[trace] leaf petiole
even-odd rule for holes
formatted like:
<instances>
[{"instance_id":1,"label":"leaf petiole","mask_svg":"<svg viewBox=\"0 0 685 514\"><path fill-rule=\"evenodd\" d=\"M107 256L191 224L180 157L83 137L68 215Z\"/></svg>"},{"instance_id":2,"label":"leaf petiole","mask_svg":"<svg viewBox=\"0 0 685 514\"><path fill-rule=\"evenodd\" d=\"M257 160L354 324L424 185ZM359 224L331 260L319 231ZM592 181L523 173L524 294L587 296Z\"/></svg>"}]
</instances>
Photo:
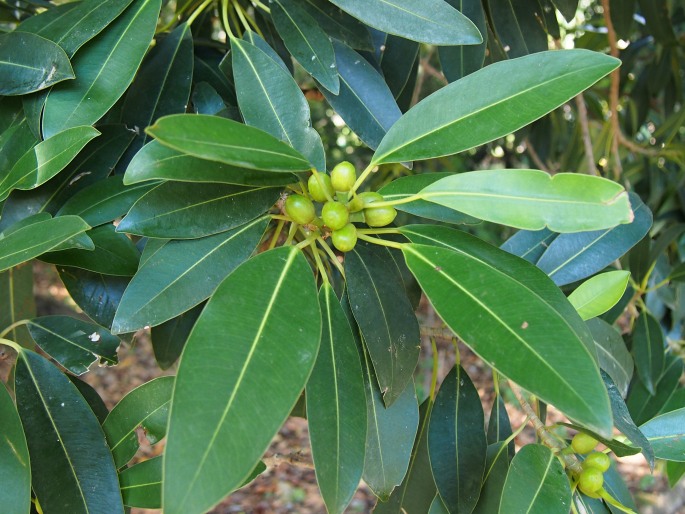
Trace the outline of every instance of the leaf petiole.
<instances>
[{"instance_id":1,"label":"leaf petiole","mask_svg":"<svg viewBox=\"0 0 685 514\"><path fill-rule=\"evenodd\" d=\"M0 339L2 339L8 334L16 328L27 324L31 321L27 319L23 319L13 323L7 327L1 332L0 333ZM4 344L6 343L1 343Z\"/></svg>"},{"instance_id":2,"label":"leaf petiole","mask_svg":"<svg viewBox=\"0 0 685 514\"><path fill-rule=\"evenodd\" d=\"M208 5L212 3L213 0L206 0L200 4L197 9L194 10L186 21L187 26L191 26L194 21L204 10Z\"/></svg>"},{"instance_id":3,"label":"leaf petiole","mask_svg":"<svg viewBox=\"0 0 685 514\"><path fill-rule=\"evenodd\" d=\"M358 231L358 238L365 241L375 244L389 247L397 249L401 249L404 243L399 243L385 240L374 237L371 237L365 234Z\"/></svg>"}]
</instances>

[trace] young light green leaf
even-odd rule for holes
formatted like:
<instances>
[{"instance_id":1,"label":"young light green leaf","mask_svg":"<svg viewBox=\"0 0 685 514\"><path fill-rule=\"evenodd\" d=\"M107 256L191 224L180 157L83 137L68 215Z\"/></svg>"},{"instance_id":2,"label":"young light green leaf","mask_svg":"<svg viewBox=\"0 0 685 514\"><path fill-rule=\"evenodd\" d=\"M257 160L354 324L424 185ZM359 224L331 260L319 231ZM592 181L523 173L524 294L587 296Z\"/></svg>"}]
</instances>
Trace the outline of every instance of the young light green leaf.
<instances>
[{"instance_id":1,"label":"young light green leaf","mask_svg":"<svg viewBox=\"0 0 685 514\"><path fill-rule=\"evenodd\" d=\"M352 330L338 299L329 283L324 283L319 293L319 299L322 315L322 338L317 360L306 387L306 408L312 451L316 472L317 481L329 513L338 514L344 512L359 484L364 467L365 447L367 424L364 385L360 360Z\"/></svg>"},{"instance_id":2,"label":"young light green leaf","mask_svg":"<svg viewBox=\"0 0 685 514\"><path fill-rule=\"evenodd\" d=\"M86 514L95 512L124 513L114 461L106 443L100 424L88 405L76 388L57 368L44 358L28 350L23 350L17 362L15 385L18 409L25 432L31 459L32 487L44 512L67 512L75 514Z\"/></svg>"},{"instance_id":3,"label":"young light green leaf","mask_svg":"<svg viewBox=\"0 0 685 514\"><path fill-rule=\"evenodd\" d=\"M382 31L419 42L438 45L467 45L480 43L482 38L478 30L472 22L458 11L442 0L369 0L365 2L359 2L355 0L330 0L333 4L370 26Z\"/></svg>"},{"instance_id":4,"label":"young light green leaf","mask_svg":"<svg viewBox=\"0 0 685 514\"><path fill-rule=\"evenodd\" d=\"M540 170L524 169L484 170L455 174L437 181L422 189L419 194L420 198L484 220L529 230L539 230L547 227L554 232L576 232L605 229L624 223L630 223L633 219L628 194L620 184L603 178L573 173L560 173L553 176Z\"/></svg>"},{"instance_id":5,"label":"young light green leaf","mask_svg":"<svg viewBox=\"0 0 685 514\"><path fill-rule=\"evenodd\" d=\"M174 389L164 465L163 506L167 514L202 514L243 482L250 473L296 402L315 362L321 335L321 316L314 279L309 264L299 249L292 246L267 251L249 260L229 275L216 290L198 320L184 349Z\"/></svg>"},{"instance_id":6,"label":"young light green leaf","mask_svg":"<svg viewBox=\"0 0 685 514\"><path fill-rule=\"evenodd\" d=\"M55 248L64 242L88 230L90 226L78 216L62 216L41 221L19 229L0 238L0 272L21 263L27 261Z\"/></svg>"},{"instance_id":7,"label":"young light green leaf","mask_svg":"<svg viewBox=\"0 0 685 514\"><path fill-rule=\"evenodd\" d=\"M161 509L163 456L158 456L141 462L123 470L119 474L119 481L124 505L131 507L150 509Z\"/></svg>"},{"instance_id":8,"label":"young light green leaf","mask_svg":"<svg viewBox=\"0 0 685 514\"><path fill-rule=\"evenodd\" d=\"M630 276L630 272L623 270L616 270L597 275L586 281L573 291L568 297L569 302L575 307L582 319L587 320L594 318L608 311L619 301L626 289Z\"/></svg>"},{"instance_id":9,"label":"young light green leaf","mask_svg":"<svg viewBox=\"0 0 685 514\"><path fill-rule=\"evenodd\" d=\"M86 145L89 141L100 135L99 131L89 126L80 126L65 130L39 143L21 157L0 181L0 200L5 199L13 189L19 189L26 190L35 188L51 179L66 167Z\"/></svg>"},{"instance_id":10,"label":"young light green leaf","mask_svg":"<svg viewBox=\"0 0 685 514\"><path fill-rule=\"evenodd\" d=\"M450 513L471 512L478 501L485 469L487 445L483 409L478 392L462 366L455 365L445 378L436 397L431 414L428 437L428 444L432 472L441 498Z\"/></svg>"},{"instance_id":11,"label":"young light green leaf","mask_svg":"<svg viewBox=\"0 0 685 514\"><path fill-rule=\"evenodd\" d=\"M639 317L635 325L632 337L632 351L634 358L637 374L641 381L652 395L656 395L656 384L664 369L664 353L665 349L663 332L658 320L648 312L644 310Z\"/></svg>"},{"instance_id":12,"label":"young light green leaf","mask_svg":"<svg viewBox=\"0 0 685 514\"><path fill-rule=\"evenodd\" d=\"M73 63L76 79L70 83L53 87L49 94L45 103L42 126L44 137L49 137L71 127L94 124L114 105L131 83L152 39L161 7L161 0L134 0L122 14L95 38L82 48L74 58Z\"/></svg>"},{"instance_id":13,"label":"young light green leaf","mask_svg":"<svg viewBox=\"0 0 685 514\"><path fill-rule=\"evenodd\" d=\"M38 345L48 354L66 369L77 375L81 375L87 372L90 365L97 361L109 365L114 365L118 364L117 350L121 341L103 327L81 320L67 316L44 316L32 319L28 325L29 332Z\"/></svg>"},{"instance_id":14,"label":"young light green leaf","mask_svg":"<svg viewBox=\"0 0 685 514\"><path fill-rule=\"evenodd\" d=\"M681 408L661 415L654 418L640 427L640 429L648 439L652 446L656 457L671 461L685 462L685 408Z\"/></svg>"},{"instance_id":15,"label":"young light green leaf","mask_svg":"<svg viewBox=\"0 0 685 514\"><path fill-rule=\"evenodd\" d=\"M164 145L193 156L226 164L250 169L283 172L307 171L312 166L299 152L264 131L229 119L205 115L189 115L183 114L167 116L159 120L145 131Z\"/></svg>"},{"instance_id":16,"label":"young light green leaf","mask_svg":"<svg viewBox=\"0 0 685 514\"><path fill-rule=\"evenodd\" d=\"M56 83L75 77L68 56L61 47L49 40L34 34L16 31L0 35L0 75L4 78L0 84L0 95L22 95L41 90L47 88Z\"/></svg>"},{"instance_id":17,"label":"young light green leaf","mask_svg":"<svg viewBox=\"0 0 685 514\"><path fill-rule=\"evenodd\" d=\"M3 508L8 512L20 514L29 514L31 505L31 472L29 458L29 452L26 439L19 415L6 387L2 386L0 390L0 417L3 421L0 427L0 473L0 481L3 485ZM4 340L0 339L0 343Z\"/></svg>"},{"instance_id":18,"label":"young light green leaf","mask_svg":"<svg viewBox=\"0 0 685 514\"><path fill-rule=\"evenodd\" d=\"M142 427L148 440L153 444L164 438L167 432L168 417L174 378L169 376L153 379L134 389L121 399L108 415L102 426L117 468L123 467L135 454L139 447L139 442L136 428Z\"/></svg>"},{"instance_id":19,"label":"young light green leaf","mask_svg":"<svg viewBox=\"0 0 685 514\"><path fill-rule=\"evenodd\" d=\"M549 448L540 444L530 444L523 447L516 455L511 463L505 484L499 509L499 514L567 514L571 506L571 491L569 481L559 460Z\"/></svg>"},{"instance_id":20,"label":"young light green leaf","mask_svg":"<svg viewBox=\"0 0 685 514\"><path fill-rule=\"evenodd\" d=\"M519 58L495 63L439 90L414 106L393 126L377 149L372 160L373 164L427 159L458 153L511 133L543 116L593 84L621 64L618 60L603 54L580 49L542 52ZM366 5L359 4L360 9L368 10ZM459 101L469 97L469 102ZM494 118L498 123L491 123Z\"/></svg>"},{"instance_id":21,"label":"young light green leaf","mask_svg":"<svg viewBox=\"0 0 685 514\"><path fill-rule=\"evenodd\" d=\"M264 217L230 231L199 239L183 241L168 241L152 256L142 266L125 291L120 303L112 326L115 333L132 332L146 326L156 326L190 309L209 297L220 282L239 265L248 259L259 242L268 222Z\"/></svg>"},{"instance_id":22,"label":"young light green leaf","mask_svg":"<svg viewBox=\"0 0 685 514\"><path fill-rule=\"evenodd\" d=\"M401 228L401 232L414 243L402 247L407 264L438 313L456 334L490 365L546 402L551 403L571 417L605 435L611 435L612 419L608 397L599 373L592 338L586 326L561 292L539 269L522 259L512 256L465 233L444 227L416 225ZM557 351L562 340L564 348L563 355ZM490 295L493 287L498 291L497 295ZM510 298L518 298L514 306Z\"/></svg>"}]
</instances>

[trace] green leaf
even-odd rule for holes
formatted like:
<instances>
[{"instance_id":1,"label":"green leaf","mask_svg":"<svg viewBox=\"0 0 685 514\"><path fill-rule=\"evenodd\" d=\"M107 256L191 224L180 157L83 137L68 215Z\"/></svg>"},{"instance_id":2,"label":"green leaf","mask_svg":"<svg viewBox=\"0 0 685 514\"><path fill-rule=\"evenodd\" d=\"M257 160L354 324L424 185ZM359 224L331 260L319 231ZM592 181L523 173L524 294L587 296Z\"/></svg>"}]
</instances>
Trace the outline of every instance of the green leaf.
<instances>
[{"instance_id":1,"label":"green leaf","mask_svg":"<svg viewBox=\"0 0 685 514\"><path fill-rule=\"evenodd\" d=\"M27 442L18 412L8 391L4 385L0 387L0 417L3 421L0 430L0 463L0 481L3 485L3 509L7 512L22 514L29 514L31 506L31 472Z\"/></svg>"},{"instance_id":2,"label":"green leaf","mask_svg":"<svg viewBox=\"0 0 685 514\"><path fill-rule=\"evenodd\" d=\"M75 77L68 57L62 48L49 40L33 34L17 31L0 35L0 74L4 77L0 87L0 95L23 95L47 88L56 83Z\"/></svg>"},{"instance_id":3,"label":"green leaf","mask_svg":"<svg viewBox=\"0 0 685 514\"><path fill-rule=\"evenodd\" d=\"M75 514L85 514L95 512L124 513L115 466L98 420L76 388L57 368L44 358L25 349L20 354L17 362L15 384L17 406L25 432L31 459L32 486L43 512L67 512Z\"/></svg>"},{"instance_id":4,"label":"green leaf","mask_svg":"<svg viewBox=\"0 0 685 514\"><path fill-rule=\"evenodd\" d=\"M280 140L285 142L300 152L317 170L325 170L326 166L323 146L320 136L312 126L309 106L300 88L291 75L272 58L259 48L246 41L231 38L233 74L235 78L238 102L245 123L263 130ZM329 47L331 42L326 38Z\"/></svg>"},{"instance_id":5,"label":"green leaf","mask_svg":"<svg viewBox=\"0 0 685 514\"><path fill-rule=\"evenodd\" d=\"M428 514L450 514L439 495L436 495L432 502L428 512Z\"/></svg>"},{"instance_id":6,"label":"green leaf","mask_svg":"<svg viewBox=\"0 0 685 514\"><path fill-rule=\"evenodd\" d=\"M683 371L683 360L668 353L666 356L664 371L656 384L656 390L653 396L642 382L637 374L634 375L629 394L626 400L631 416L637 425L644 424L658 414L667 403L674 393L679 384Z\"/></svg>"},{"instance_id":7,"label":"green leaf","mask_svg":"<svg viewBox=\"0 0 685 514\"><path fill-rule=\"evenodd\" d=\"M296 402L315 362L321 335L321 316L314 279L309 265L299 249L291 246L267 251L247 261L228 276L217 289L200 316L184 349L174 388L168 440L165 452L163 498L164 513L202 514L243 482L250 473Z\"/></svg>"},{"instance_id":8,"label":"green leaf","mask_svg":"<svg viewBox=\"0 0 685 514\"><path fill-rule=\"evenodd\" d=\"M298 180L292 175L288 174L245 169L213 161L202 159L185 154L164 146L157 141L151 141L136 153L126 170L123 184L128 185L145 181L162 179L185 182L204 182L259 186L281 186L293 183Z\"/></svg>"},{"instance_id":9,"label":"green leaf","mask_svg":"<svg viewBox=\"0 0 685 514\"><path fill-rule=\"evenodd\" d=\"M441 67L446 79L450 82L456 81L482 68L485 58L487 43L486 39L487 33L487 28L484 9L480 0L446 0L449 4L456 8L472 21L482 35L483 41L480 45L440 46L438 51Z\"/></svg>"},{"instance_id":10,"label":"green leaf","mask_svg":"<svg viewBox=\"0 0 685 514\"><path fill-rule=\"evenodd\" d=\"M8 269L0 274L0 305L4 306L0 311L0 326L4 328L9 326L20 320L36 317L36 306L33 291L33 266L28 263ZM17 326L8 332L5 337L29 349L33 349L34 343L25 326Z\"/></svg>"},{"instance_id":11,"label":"green leaf","mask_svg":"<svg viewBox=\"0 0 685 514\"><path fill-rule=\"evenodd\" d=\"M64 49L68 56L72 57L80 47L99 33L113 20L122 13L132 0L86 0L76 4L69 4L69 9L62 6L49 9L39 15L29 18L21 24L20 30L37 34L52 41Z\"/></svg>"},{"instance_id":12,"label":"green leaf","mask_svg":"<svg viewBox=\"0 0 685 514\"><path fill-rule=\"evenodd\" d=\"M238 227L264 213L279 199L280 189L262 187L256 188L226 184L193 184L174 182L166 182L156 186L137 201L117 227L117 231L157 238L193 239L215 234Z\"/></svg>"},{"instance_id":13,"label":"green leaf","mask_svg":"<svg viewBox=\"0 0 685 514\"><path fill-rule=\"evenodd\" d=\"M370 356L385 404L389 406L402 395L408 384L412 382L413 373L418 361L420 340L419 325L405 291L402 279L387 249L376 245L359 244L346 255L344 265L350 306L359 327Z\"/></svg>"},{"instance_id":14,"label":"green leaf","mask_svg":"<svg viewBox=\"0 0 685 514\"><path fill-rule=\"evenodd\" d=\"M335 57L330 39L310 14L297 3L292 0L270 0L271 16L274 24L286 47L292 55L302 66L308 72L328 90L335 94L339 92L339 80L335 63Z\"/></svg>"},{"instance_id":15,"label":"green leaf","mask_svg":"<svg viewBox=\"0 0 685 514\"><path fill-rule=\"evenodd\" d=\"M100 131L88 126L70 128L39 143L21 157L11 169L0 181L0 200L5 199L13 189L32 189L46 182L65 168L87 144L91 140L100 135Z\"/></svg>"},{"instance_id":16,"label":"green leaf","mask_svg":"<svg viewBox=\"0 0 685 514\"><path fill-rule=\"evenodd\" d=\"M182 115L167 116L159 120L145 131L164 145L184 153L200 158L219 162L233 166L256 170L264 170L280 172L292 172L309 170L311 166L307 160L295 150L262 130L221 117L202 115Z\"/></svg>"},{"instance_id":17,"label":"green leaf","mask_svg":"<svg viewBox=\"0 0 685 514\"><path fill-rule=\"evenodd\" d=\"M306 409L313 457L318 484L329 514L344 512L359 484L364 466L367 423L364 385L360 360L352 330L338 299L330 284L326 282L322 286L318 296L322 315L322 338L318 356L306 388Z\"/></svg>"},{"instance_id":18,"label":"green leaf","mask_svg":"<svg viewBox=\"0 0 685 514\"><path fill-rule=\"evenodd\" d=\"M571 21L575 16L578 6L578 0L552 0L562 15L567 21Z\"/></svg>"},{"instance_id":19,"label":"green leaf","mask_svg":"<svg viewBox=\"0 0 685 514\"><path fill-rule=\"evenodd\" d=\"M62 243L84 232L90 228L82 219L76 216L62 216L57 218L44 220L19 229L10 234L0 238L0 272L36 257L58 246Z\"/></svg>"},{"instance_id":20,"label":"green leaf","mask_svg":"<svg viewBox=\"0 0 685 514\"><path fill-rule=\"evenodd\" d=\"M589 329L592 334L596 349L600 368L608 374L620 392L622 399L626 396L631 379L633 375L634 364L633 359L628 350L619 332L611 325L598 317L587 321L586 323Z\"/></svg>"},{"instance_id":21,"label":"green leaf","mask_svg":"<svg viewBox=\"0 0 685 514\"><path fill-rule=\"evenodd\" d=\"M667 461L666 464L666 472L668 479L669 485L672 489L678 483L685 473L685 462Z\"/></svg>"},{"instance_id":22,"label":"green leaf","mask_svg":"<svg viewBox=\"0 0 685 514\"><path fill-rule=\"evenodd\" d=\"M151 334L151 340L156 361L160 368L165 370L171 367L179 358L189 335L205 304L202 303L183 313L155 327L152 327Z\"/></svg>"},{"instance_id":23,"label":"green leaf","mask_svg":"<svg viewBox=\"0 0 685 514\"><path fill-rule=\"evenodd\" d=\"M543 52L528 56L495 63L437 91L409 110L393 127L383 139L372 159L373 164L400 162L433 158L457 153L475 147L513 132L546 114L593 84L618 66L620 61L606 55L579 49ZM469 98L468 103L460 100L464 98ZM499 122L490 123L494 118Z\"/></svg>"},{"instance_id":24,"label":"green leaf","mask_svg":"<svg viewBox=\"0 0 685 514\"><path fill-rule=\"evenodd\" d=\"M114 225L103 225L87 232L95 245L95 250L90 251L78 250L68 250L43 254L40 258L43 261L58 265L78 267L86 270L110 275L133 276L137 271L140 254L131 240L123 234L116 233Z\"/></svg>"},{"instance_id":25,"label":"green leaf","mask_svg":"<svg viewBox=\"0 0 685 514\"><path fill-rule=\"evenodd\" d=\"M656 385L664 369L664 357L665 345L663 333L658 320L648 312L645 311L640 314L635 325L632 336L632 351L635 363L636 371L642 383L652 396L656 394Z\"/></svg>"},{"instance_id":26,"label":"green leaf","mask_svg":"<svg viewBox=\"0 0 685 514\"><path fill-rule=\"evenodd\" d=\"M673 268L669 274L668 277L669 280L677 282L685 282L685 263L681 263Z\"/></svg>"},{"instance_id":27,"label":"green leaf","mask_svg":"<svg viewBox=\"0 0 685 514\"><path fill-rule=\"evenodd\" d=\"M321 91L328 102L367 146L375 149L392 125L400 118L401 112L386 82L376 69L372 66L359 54L350 48L339 42L333 42L340 79L340 92L336 95L322 87Z\"/></svg>"},{"instance_id":28,"label":"green leaf","mask_svg":"<svg viewBox=\"0 0 685 514\"><path fill-rule=\"evenodd\" d=\"M129 210L141 197L158 185L156 184L141 184L130 186L123 185L121 176L117 175L96 182L80 191L69 199L57 212L57 216L72 215L78 215L91 225L96 226L108 223L126 214Z\"/></svg>"},{"instance_id":29,"label":"green leaf","mask_svg":"<svg viewBox=\"0 0 685 514\"><path fill-rule=\"evenodd\" d=\"M594 318L610 310L621 298L627 287L631 272L623 270L617 270L600 274L593 277L583 283L568 296L568 300L578 312L582 319L587 320Z\"/></svg>"},{"instance_id":30,"label":"green leaf","mask_svg":"<svg viewBox=\"0 0 685 514\"><path fill-rule=\"evenodd\" d=\"M352 48L363 50L373 50L373 45L369 31L365 25L343 11L339 9L326 0L304 0L301 5L316 21L326 34L333 38L338 40Z\"/></svg>"},{"instance_id":31,"label":"green leaf","mask_svg":"<svg viewBox=\"0 0 685 514\"><path fill-rule=\"evenodd\" d=\"M428 438L431 467L438 491L448 511L452 513L470 512L474 509L479 497L486 464L486 456L487 446L483 408L477 391L470 378L461 366L455 365L442 382L431 413Z\"/></svg>"},{"instance_id":32,"label":"green leaf","mask_svg":"<svg viewBox=\"0 0 685 514\"><path fill-rule=\"evenodd\" d=\"M161 6L161 0L134 0L129 7L104 30L80 50L72 62L76 80L52 88L45 103L42 125L44 137L49 137L68 128L83 125L91 125L98 121L116 102L129 86L148 48L153 36Z\"/></svg>"},{"instance_id":33,"label":"green leaf","mask_svg":"<svg viewBox=\"0 0 685 514\"><path fill-rule=\"evenodd\" d=\"M418 56L420 44L416 42L396 36L387 33L381 47L382 50L380 55L379 62L383 76L391 91L395 99L398 101L402 93L409 82L414 70L414 64Z\"/></svg>"},{"instance_id":34,"label":"green leaf","mask_svg":"<svg viewBox=\"0 0 685 514\"><path fill-rule=\"evenodd\" d=\"M66 369L77 375L87 372L90 365L97 361L109 365L114 365L118 364L117 350L121 341L102 327L72 317L55 315L57 316L44 316L31 319L28 325L29 332L38 345L55 360Z\"/></svg>"},{"instance_id":35,"label":"green leaf","mask_svg":"<svg viewBox=\"0 0 685 514\"><path fill-rule=\"evenodd\" d=\"M496 399L493 404L487 428L486 436L488 445L492 445L498 442L506 441L512 434L512 429L510 420L506 408L504 400L502 398L501 394L497 394ZM515 451L514 441L513 440L508 443L507 453L509 458L513 458Z\"/></svg>"},{"instance_id":36,"label":"green leaf","mask_svg":"<svg viewBox=\"0 0 685 514\"><path fill-rule=\"evenodd\" d=\"M526 261L510 255L467 234L444 227L417 225L402 228L401 232L414 243L402 247L407 264L438 313L454 332L491 366L541 399L554 405L571 417L603 434L610 435L612 422L608 398L597 367L593 341L587 328L563 294L541 271ZM564 353L557 352L560 345L564 347ZM518 299L513 305L510 298Z\"/></svg>"},{"instance_id":37,"label":"green leaf","mask_svg":"<svg viewBox=\"0 0 685 514\"><path fill-rule=\"evenodd\" d=\"M132 507L151 509L160 509L162 501L162 474L163 456L158 456L139 463L123 470L119 474L119 479L124 505Z\"/></svg>"},{"instance_id":38,"label":"green leaf","mask_svg":"<svg viewBox=\"0 0 685 514\"><path fill-rule=\"evenodd\" d=\"M498 39L508 57L519 57L548 49L547 35L541 22L543 12L539 3L527 2L517 2L510 0L488 0L488 5L491 22Z\"/></svg>"},{"instance_id":39,"label":"green leaf","mask_svg":"<svg viewBox=\"0 0 685 514\"><path fill-rule=\"evenodd\" d=\"M540 444L530 444L523 447L515 456L510 466L503 492L499 510L500 514L567 514L571 506L571 491L569 481L560 462L550 449Z\"/></svg>"},{"instance_id":40,"label":"green leaf","mask_svg":"<svg viewBox=\"0 0 685 514\"><path fill-rule=\"evenodd\" d=\"M220 282L242 263L248 259L259 242L269 221L264 217L232 230L200 239L184 241L168 241L144 263L127 288L122 298L112 326L115 333L132 332L146 326L156 326L190 309L209 297Z\"/></svg>"},{"instance_id":41,"label":"green leaf","mask_svg":"<svg viewBox=\"0 0 685 514\"><path fill-rule=\"evenodd\" d=\"M333 4L370 26L382 31L416 41L438 45L448 45L479 44L482 40L479 31L472 22L458 11L442 0L369 0L363 3L353 0L330 0Z\"/></svg>"},{"instance_id":42,"label":"green leaf","mask_svg":"<svg viewBox=\"0 0 685 514\"><path fill-rule=\"evenodd\" d=\"M488 445L486 457L486 464L484 480L479 499L473 511L474 514L491 514L497 512L506 480L509 468L509 459L508 450L504 448L505 442L500 440L499 442Z\"/></svg>"},{"instance_id":43,"label":"green leaf","mask_svg":"<svg viewBox=\"0 0 685 514\"><path fill-rule=\"evenodd\" d=\"M633 215L627 193L620 184L600 177L573 173L559 173L553 176L540 170L524 169L504 169L500 170L484 170L454 174L437 181L419 191L420 198L484 220L529 230L539 230L547 227L554 232L575 232L604 229L633 221Z\"/></svg>"},{"instance_id":44,"label":"green leaf","mask_svg":"<svg viewBox=\"0 0 685 514\"><path fill-rule=\"evenodd\" d=\"M656 457L671 461L685 462L685 408L681 408L661 415L654 418L640 427L640 428L651 444L654 450Z\"/></svg>"},{"instance_id":45,"label":"green leaf","mask_svg":"<svg viewBox=\"0 0 685 514\"><path fill-rule=\"evenodd\" d=\"M75 386L86 401L101 425L109 414L109 410L97 391L89 384L73 375L68 374L67 377Z\"/></svg>"},{"instance_id":46,"label":"green leaf","mask_svg":"<svg viewBox=\"0 0 685 514\"><path fill-rule=\"evenodd\" d=\"M139 447L138 435L135 429L142 427L147 438L153 445L166 436L174 377L160 377L149 381L134 389L121 399L108 415L102 426L114 459L117 468L121 468L128 463L135 454Z\"/></svg>"}]
</instances>

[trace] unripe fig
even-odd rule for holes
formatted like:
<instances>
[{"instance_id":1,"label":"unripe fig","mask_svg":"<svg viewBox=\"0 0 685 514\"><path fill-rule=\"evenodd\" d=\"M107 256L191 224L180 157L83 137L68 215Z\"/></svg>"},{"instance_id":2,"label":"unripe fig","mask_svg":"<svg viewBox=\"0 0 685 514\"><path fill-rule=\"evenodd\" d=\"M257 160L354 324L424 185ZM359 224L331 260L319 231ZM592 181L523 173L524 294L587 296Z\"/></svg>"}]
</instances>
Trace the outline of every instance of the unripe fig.
<instances>
[{"instance_id":1,"label":"unripe fig","mask_svg":"<svg viewBox=\"0 0 685 514\"><path fill-rule=\"evenodd\" d=\"M341 229L332 232L331 237L334 246L341 252L347 252L353 249L357 241L357 235L356 228L353 224L349 223Z\"/></svg>"},{"instance_id":2,"label":"unripe fig","mask_svg":"<svg viewBox=\"0 0 685 514\"><path fill-rule=\"evenodd\" d=\"M308 180L308 189L312 199L318 202L325 202L328 198L326 195L326 191L330 197L334 197L335 191L332 185L330 176L324 173L319 173L316 175L311 175Z\"/></svg>"},{"instance_id":3,"label":"unripe fig","mask_svg":"<svg viewBox=\"0 0 685 514\"><path fill-rule=\"evenodd\" d=\"M333 231L341 229L347 225L349 220L349 212L345 206L338 202L328 202L324 204L322 211L322 217L325 224Z\"/></svg>"},{"instance_id":4,"label":"unripe fig","mask_svg":"<svg viewBox=\"0 0 685 514\"><path fill-rule=\"evenodd\" d=\"M356 180L356 171L354 165L347 161L343 161L336 165L331 172L331 179L332 185L335 191L348 192L352 187Z\"/></svg>"},{"instance_id":5,"label":"unripe fig","mask_svg":"<svg viewBox=\"0 0 685 514\"><path fill-rule=\"evenodd\" d=\"M591 436L581 432L578 432L573 438L571 444L572 447L575 452L581 454L585 454L590 452L597 446L598 442L596 439Z\"/></svg>"},{"instance_id":6,"label":"unripe fig","mask_svg":"<svg viewBox=\"0 0 685 514\"><path fill-rule=\"evenodd\" d=\"M295 223L303 225L311 222L315 218L316 214L314 205L310 199L304 196L297 194L293 194L288 197L285 202L285 212Z\"/></svg>"},{"instance_id":7,"label":"unripe fig","mask_svg":"<svg viewBox=\"0 0 685 514\"><path fill-rule=\"evenodd\" d=\"M364 209L365 221L368 226L373 227L383 227L389 225L394 220L397 215L397 212L395 208L391 206L385 206L383 207L370 207Z\"/></svg>"}]
</instances>

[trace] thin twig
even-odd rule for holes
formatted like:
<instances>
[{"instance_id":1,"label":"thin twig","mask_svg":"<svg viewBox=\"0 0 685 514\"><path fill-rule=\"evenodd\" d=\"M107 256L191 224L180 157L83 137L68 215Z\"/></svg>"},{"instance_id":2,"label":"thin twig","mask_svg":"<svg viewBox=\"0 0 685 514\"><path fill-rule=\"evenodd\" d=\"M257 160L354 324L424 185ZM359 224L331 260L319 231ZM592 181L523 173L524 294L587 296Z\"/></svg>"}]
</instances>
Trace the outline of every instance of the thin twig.
<instances>
[{"instance_id":1,"label":"thin twig","mask_svg":"<svg viewBox=\"0 0 685 514\"><path fill-rule=\"evenodd\" d=\"M314 466L311 454L303 450L299 450L283 455L279 454L275 454L271 456L265 457L262 460L267 467L268 468L273 468L283 463L286 463L292 466L307 469L314 469Z\"/></svg>"},{"instance_id":2,"label":"thin twig","mask_svg":"<svg viewBox=\"0 0 685 514\"><path fill-rule=\"evenodd\" d=\"M578 119L581 127L582 137L588 169L588 173L591 175L599 175L594 160L594 152L590 135L587 110L584 99L583 94L579 93L575 98L578 114Z\"/></svg>"},{"instance_id":3,"label":"thin twig","mask_svg":"<svg viewBox=\"0 0 685 514\"><path fill-rule=\"evenodd\" d=\"M526 149L536 166L541 170L554 175L554 170L550 169L548 165L544 163L535 150L533 145L530 140L526 137L524 141L526 146Z\"/></svg>"}]
</instances>

